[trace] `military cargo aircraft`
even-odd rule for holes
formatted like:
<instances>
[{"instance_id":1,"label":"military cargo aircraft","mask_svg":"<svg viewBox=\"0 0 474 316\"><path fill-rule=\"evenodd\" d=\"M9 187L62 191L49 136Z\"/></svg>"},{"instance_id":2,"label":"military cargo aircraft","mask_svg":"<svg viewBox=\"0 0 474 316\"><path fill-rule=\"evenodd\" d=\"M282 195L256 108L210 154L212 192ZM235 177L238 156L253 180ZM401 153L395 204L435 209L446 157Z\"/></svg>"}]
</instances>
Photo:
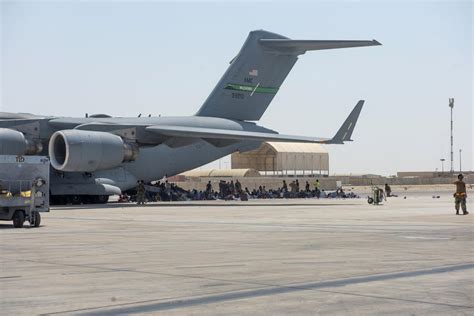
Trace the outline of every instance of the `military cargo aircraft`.
<instances>
[{"instance_id":1,"label":"military cargo aircraft","mask_svg":"<svg viewBox=\"0 0 474 316\"><path fill-rule=\"evenodd\" d=\"M62 203L105 203L109 196L136 187L137 180L152 181L198 167L237 151L243 152L258 148L263 141L300 142L330 144L342 144L350 139L364 101L359 101L333 138L321 138L283 135L254 123L261 118L300 55L307 51L381 45L377 40L338 40L293 40L277 34L261 30L251 31L243 46L209 96L195 115L184 117L113 117L106 115L92 115L82 118L50 117L28 114L0 113L0 154L15 155L49 155L51 162L51 202Z\"/></svg>"}]
</instances>

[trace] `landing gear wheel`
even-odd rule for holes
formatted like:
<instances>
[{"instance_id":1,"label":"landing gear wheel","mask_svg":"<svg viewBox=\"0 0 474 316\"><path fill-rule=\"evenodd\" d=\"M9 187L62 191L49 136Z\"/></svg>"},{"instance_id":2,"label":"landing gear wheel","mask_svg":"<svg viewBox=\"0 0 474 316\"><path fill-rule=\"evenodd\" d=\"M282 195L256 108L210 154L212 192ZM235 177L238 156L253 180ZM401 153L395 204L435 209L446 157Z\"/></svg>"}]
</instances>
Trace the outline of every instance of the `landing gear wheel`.
<instances>
[{"instance_id":1,"label":"landing gear wheel","mask_svg":"<svg viewBox=\"0 0 474 316\"><path fill-rule=\"evenodd\" d=\"M83 202L81 196L77 195L70 195L69 198L69 202L74 205L77 205L82 203Z\"/></svg>"},{"instance_id":2,"label":"landing gear wheel","mask_svg":"<svg viewBox=\"0 0 474 316\"><path fill-rule=\"evenodd\" d=\"M373 204L374 203L374 199L372 197L368 197L368 202L369 204Z\"/></svg>"},{"instance_id":3,"label":"landing gear wheel","mask_svg":"<svg viewBox=\"0 0 474 316\"><path fill-rule=\"evenodd\" d=\"M16 210L14 214L12 219L13 221L13 226L16 228L22 228L25 220L25 213L21 210Z\"/></svg>"},{"instance_id":4,"label":"landing gear wheel","mask_svg":"<svg viewBox=\"0 0 474 316\"><path fill-rule=\"evenodd\" d=\"M87 196L87 203L90 204L105 204L108 202L109 196L107 195L90 195L92 196Z\"/></svg>"},{"instance_id":5,"label":"landing gear wheel","mask_svg":"<svg viewBox=\"0 0 474 316\"><path fill-rule=\"evenodd\" d=\"M33 227L39 227L41 222L41 216L39 212L35 211L33 211L31 215L32 217L32 221L30 221L30 225Z\"/></svg>"},{"instance_id":6,"label":"landing gear wheel","mask_svg":"<svg viewBox=\"0 0 474 316\"><path fill-rule=\"evenodd\" d=\"M68 201L67 196L63 195L51 195L50 198L50 204L53 205L66 205Z\"/></svg>"},{"instance_id":7,"label":"landing gear wheel","mask_svg":"<svg viewBox=\"0 0 474 316\"><path fill-rule=\"evenodd\" d=\"M106 204L108 202L109 198L109 196L107 195L99 195L98 198L98 203L102 204Z\"/></svg>"}]
</instances>

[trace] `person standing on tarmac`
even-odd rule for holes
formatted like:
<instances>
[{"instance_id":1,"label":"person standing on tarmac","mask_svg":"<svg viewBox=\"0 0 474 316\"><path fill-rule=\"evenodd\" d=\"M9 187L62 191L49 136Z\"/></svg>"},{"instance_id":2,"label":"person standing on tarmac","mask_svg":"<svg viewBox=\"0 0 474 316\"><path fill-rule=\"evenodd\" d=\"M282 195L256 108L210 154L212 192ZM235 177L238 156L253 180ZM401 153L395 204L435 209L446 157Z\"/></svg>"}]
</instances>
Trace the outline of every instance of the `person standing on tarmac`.
<instances>
[{"instance_id":1,"label":"person standing on tarmac","mask_svg":"<svg viewBox=\"0 0 474 316\"><path fill-rule=\"evenodd\" d=\"M467 195L466 192L466 186L464 181L463 180L464 176L461 174L458 175L458 180L453 183L456 185L456 191L454 194L455 199L455 203L456 215L460 215L459 212L460 206L461 206L463 213L463 215L467 215L470 213L467 211L466 200Z\"/></svg>"},{"instance_id":2,"label":"person standing on tarmac","mask_svg":"<svg viewBox=\"0 0 474 316\"><path fill-rule=\"evenodd\" d=\"M282 189L284 193L288 192L288 186L285 180L283 180L283 182Z\"/></svg>"},{"instance_id":3,"label":"person standing on tarmac","mask_svg":"<svg viewBox=\"0 0 474 316\"><path fill-rule=\"evenodd\" d=\"M234 195L235 193L235 186L233 180L231 180L229 186L230 194Z\"/></svg>"},{"instance_id":4,"label":"person standing on tarmac","mask_svg":"<svg viewBox=\"0 0 474 316\"><path fill-rule=\"evenodd\" d=\"M314 184L315 189L316 191L320 191L320 184L319 179L316 179L315 183Z\"/></svg>"},{"instance_id":5,"label":"person standing on tarmac","mask_svg":"<svg viewBox=\"0 0 474 316\"><path fill-rule=\"evenodd\" d=\"M240 194L242 190L242 188L241 184L238 179L237 179L235 183L235 188L236 194Z\"/></svg>"},{"instance_id":6,"label":"person standing on tarmac","mask_svg":"<svg viewBox=\"0 0 474 316\"><path fill-rule=\"evenodd\" d=\"M144 205L145 203L145 188L144 181L138 181L137 192L137 205Z\"/></svg>"},{"instance_id":7,"label":"person standing on tarmac","mask_svg":"<svg viewBox=\"0 0 474 316\"><path fill-rule=\"evenodd\" d=\"M207 186L206 184L205 197L206 199L210 199L210 195L212 194L212 186L211 181L208 181Z\"/></svg>"}]
</instances>

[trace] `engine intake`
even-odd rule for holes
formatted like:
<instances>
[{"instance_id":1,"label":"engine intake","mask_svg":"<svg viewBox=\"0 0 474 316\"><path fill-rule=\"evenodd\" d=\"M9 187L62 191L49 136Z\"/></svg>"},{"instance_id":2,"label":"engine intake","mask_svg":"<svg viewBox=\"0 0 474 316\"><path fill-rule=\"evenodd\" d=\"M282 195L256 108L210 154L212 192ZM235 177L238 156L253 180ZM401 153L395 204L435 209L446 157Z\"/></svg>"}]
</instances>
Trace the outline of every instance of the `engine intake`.
<instances>
[{"instance_id":1,"label":"engine intake","mask_svg":"<svg viewBox=\"0 0 474 316\"><path fill-rule=\"evenodd\" d=\"M118 166L124 162L132 161L136 159L138 155L138 146L135 144L125 143L121 137L110 133L103 132L76 130L64 130L55 132L51 137L49 144L49 153L51 164L54 168L60 171L73 172L89 172L113 168Z\"/></svg>"},{"instance_id":2,"label":"engine intake","mask_svg":"<svg viewBox=\"0 0 474 316\"><path fill-rule=\"evenodd\" d=\"M0 155L35 155L41 153L43 149L41 142L26 138L24 134L16 130L5 128L0 128Z\"/></svg>"}]
</instances>

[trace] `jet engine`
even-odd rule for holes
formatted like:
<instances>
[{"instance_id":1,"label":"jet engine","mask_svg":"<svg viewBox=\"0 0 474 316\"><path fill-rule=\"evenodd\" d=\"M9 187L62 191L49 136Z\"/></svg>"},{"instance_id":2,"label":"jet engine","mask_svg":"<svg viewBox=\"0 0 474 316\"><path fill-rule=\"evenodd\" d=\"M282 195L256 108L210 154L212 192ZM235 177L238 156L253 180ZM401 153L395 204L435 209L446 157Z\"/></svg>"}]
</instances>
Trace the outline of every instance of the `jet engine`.
<instances>
[{"instance_id":1,"label":"jet engine","mask_svg":"<svg viewBox=\"0 0 474 316\"><path fill-rule=\"evenodd\" d=\"M16 130L5 128L0 128L0 155L33 155L41 153L43 148L41 142L29 139L26 138L24 134Z\"/></svg>"},{"instance_id":2,"label":"jet engine","mask_svg":"<svg viewBox=\"0 0 474 316\"><path fill-rule=\"evenodd\" d=\"M104 132L77 130L63 130L55 132L51 137L49 144L49 153L51 164L54 168L60 171L73 172L89 172L117 167L124 162L134 161L138 155L138 145L124 142L122 138L116 135L110 133Z\"/></svg>"}]
</instances>

